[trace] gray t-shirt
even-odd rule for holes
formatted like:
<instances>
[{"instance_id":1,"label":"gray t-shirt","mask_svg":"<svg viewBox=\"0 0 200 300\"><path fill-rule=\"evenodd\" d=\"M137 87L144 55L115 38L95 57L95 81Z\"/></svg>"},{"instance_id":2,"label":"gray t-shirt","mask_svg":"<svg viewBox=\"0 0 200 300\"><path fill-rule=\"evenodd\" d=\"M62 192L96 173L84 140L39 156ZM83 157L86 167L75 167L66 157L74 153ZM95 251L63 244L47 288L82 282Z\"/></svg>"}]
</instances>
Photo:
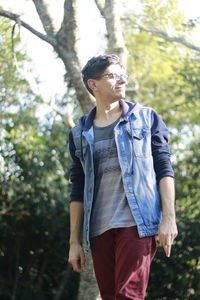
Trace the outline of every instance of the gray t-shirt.
<instances>
[{"instance_id":1,"label":"gray t-shirt","mask_svg":"<svg viewBox=\"0 0 200 300\"><path fill-rule=\"evenodd\" d=\"M98 127L94 125L94 157L95 179L95 185L93 205L90 228L91 228L90 238L99 235L112 228L129 227L136 225L134 219L127 201L122 181L122 176L118 158L116 145L114 137L114 126L118 123L119 119L113 123L105 127Z\"/></svg>"}]
</instances>

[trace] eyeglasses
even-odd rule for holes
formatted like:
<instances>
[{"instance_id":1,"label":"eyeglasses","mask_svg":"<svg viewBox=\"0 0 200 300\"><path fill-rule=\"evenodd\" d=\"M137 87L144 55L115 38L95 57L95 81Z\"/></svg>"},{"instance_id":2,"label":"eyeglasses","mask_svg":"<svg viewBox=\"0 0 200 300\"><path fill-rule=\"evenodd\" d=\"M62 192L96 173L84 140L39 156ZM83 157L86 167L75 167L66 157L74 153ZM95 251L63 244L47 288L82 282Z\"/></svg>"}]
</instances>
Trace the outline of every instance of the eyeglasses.
<instances>
[{"instance_id":1,"label":"eyeglasses","mask_svg":"<svg viewBox=\"0 0 200 300\"><path fill-rule=\"evenodd\" d=\"M109 77L107 78L112 79L117 82L118 81L122 80L126 81L127 84L129 81L129 76L126 74L109 73L108 73L104 74L101 74L103 75L94 78L92 79L96 79L104 77Z\"/></svg>"}]
</instances>

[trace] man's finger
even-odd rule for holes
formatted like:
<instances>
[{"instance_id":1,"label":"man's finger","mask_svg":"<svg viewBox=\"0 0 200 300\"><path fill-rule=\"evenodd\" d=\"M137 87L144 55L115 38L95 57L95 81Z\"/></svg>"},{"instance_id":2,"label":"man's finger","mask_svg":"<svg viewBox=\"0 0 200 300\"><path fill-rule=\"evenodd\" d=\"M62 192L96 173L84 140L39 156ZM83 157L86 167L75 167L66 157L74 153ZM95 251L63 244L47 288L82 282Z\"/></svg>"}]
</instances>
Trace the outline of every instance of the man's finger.
<instances>
[{"instance_id":1,"label":"man's finger","mask_svg":"<svg viewBox=\"0 0 200 300\"><path fill-rule=\"evenodd\" d=\"M164 245L164 250L167 257L170 257L171 251L171 245Z\"/></svg>"},{"instance_id":2,"label":"man's finger","mask_svg":"<svg viewBox=\"0 0 200 300\"><path fill-rule=\"evenodd\" d=\"M159 241L160 245L164 247L166 245L170 245L171 244L171 240L169 239L168 235L164 234L160 234L159 239Z\"/></svg>"},{"instance_id":3,"label":"man's finger","mask_svg":"<svg viewBox=\"0 0 200 300\"><path fill-rule=\"evenodd\" d=\"M170 244L170 248L173 242L172 237L171 239L171 235L167 235L165 242L165 244L169 246Z\"/></svg>"},{"instance_id":4,"label":"man's finger","mask_svg":"<svg viewBox=\"0 0 200 300\"><path fill-rule=\"evenodd\" d=\"M172 245L173 243L174 237L173 235L165 234L161 234L159 237L159 241L160 245L164 247L166 245Z\"/></svg>"},{"instance_id":5,"label":"man's finger","mask_svg":"<svg viewBox=\"0 0 200 300\"><path fill-rule=\"evenodd\" d=\"M68 261L70 262L68 263L70 263L72 267L75 272L81 272L81 269L79 261L80 260L72 259Z\"/></svg>"},{"instance_id":6,"label":"man's finger","mask_svg":"<svg viewBox=\"0 0 200 300\"><path fill-rule=\"evenodd\" d=\"M174 241L178 234L177 232L171 235L172 245Z\"/></svg>"},{"instance_id":7,"label":"man's finger","mask_svg":"<svg viewBox=\"0 0 200 300\"><path fill-rule=\"evenodd\" d=\"M80 256L80 264L81 270L83 273L85 266L85 257L84 253L81 253Z\"/></svg>"}]
</instances>

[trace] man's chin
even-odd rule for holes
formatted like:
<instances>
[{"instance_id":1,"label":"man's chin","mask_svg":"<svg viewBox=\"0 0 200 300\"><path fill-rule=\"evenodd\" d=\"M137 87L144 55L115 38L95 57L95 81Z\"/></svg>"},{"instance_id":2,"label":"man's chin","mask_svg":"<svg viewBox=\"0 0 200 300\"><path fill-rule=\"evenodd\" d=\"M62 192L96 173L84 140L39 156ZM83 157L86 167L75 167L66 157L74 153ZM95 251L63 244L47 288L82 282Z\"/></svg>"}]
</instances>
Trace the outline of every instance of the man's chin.
<instances>
[{"instance_id":1,"label":"man's chin","mask_svg":"<svg viewBox=\"0 0 200 300\"><path fill-rule=\"evenodd\" d=\"M116 94L114 98L113 97L113 101L118 101L122 99L125 99L125 93L123 92L124 93L120 93Z\"/></svg>"},{"instance_id":2,"label":"man's chin","mask_svg":"<svg viewBox=\"0 0 200 300\"><path fill-rule=\"evenodd\" d=\"M121 98L119 99L125 99L125 92L121 93L120 93L119 97Z\"/></svg>"}]
</instances>

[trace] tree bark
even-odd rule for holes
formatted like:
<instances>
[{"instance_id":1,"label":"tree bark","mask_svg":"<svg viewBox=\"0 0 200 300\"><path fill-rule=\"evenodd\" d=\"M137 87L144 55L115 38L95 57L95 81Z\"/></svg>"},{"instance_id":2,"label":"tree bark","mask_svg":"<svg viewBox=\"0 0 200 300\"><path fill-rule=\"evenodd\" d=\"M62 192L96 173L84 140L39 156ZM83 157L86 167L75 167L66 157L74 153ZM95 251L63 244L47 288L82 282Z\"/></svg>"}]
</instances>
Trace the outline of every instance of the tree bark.
<instances>
[{"instance_id":1,"label":"tree bark","mask_svg":"<svg viewBox=\"0 0 200 300\"><path fill-rule=\"evenodd\" d=\"M125 46L120 20L121 14L120 16L121 8L121 1L117 0L95 0L95 2L102 16L104 17L106 25L107 33L107 40L108 42L107 53L113 53L117 54L120 58L124 66L126 66L126 64L128 52Z\"/></svg>"},{"instance_id":2,"label":"tree bark","mask_svg":"<svg viewBox=\"0 0 200 300\"><path fill-rule=\"evenodd\" d=\"M34 4L41 21L44 28L48 36L52 36L53 37L55 33L55 29L53 24L53 20L48 10L48 2L44 0L32 0Z\"/></svg>"},{"instance_id":3,"label":"tree bark","mask_svg":"<svg viewBox=\"0 0 200 300\"><path fill-rule=\"evenodd\" d=\"M86 267L84 273L81 274L81 278L79 287L78 300L88 300L88 299L92 300L96 300L101 299L99 295L99 292L95 277L94 272L93 265L90 252L85 254L86 260Z\"/></svg>"}]
</instances>

